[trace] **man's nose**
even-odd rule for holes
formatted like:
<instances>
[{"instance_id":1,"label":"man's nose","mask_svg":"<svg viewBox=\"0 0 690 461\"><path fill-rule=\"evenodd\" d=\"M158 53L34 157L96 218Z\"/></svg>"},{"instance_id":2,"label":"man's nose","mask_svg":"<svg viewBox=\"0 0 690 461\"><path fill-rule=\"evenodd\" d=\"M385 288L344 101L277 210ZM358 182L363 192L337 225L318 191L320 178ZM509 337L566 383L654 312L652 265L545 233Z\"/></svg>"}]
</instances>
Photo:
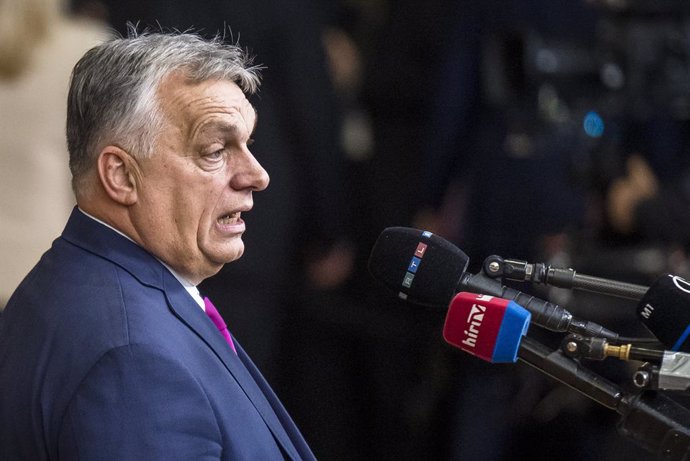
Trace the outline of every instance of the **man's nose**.
<instances>
[{"instance_id":1,"label":"man's nose","mask_svg":"<svg viewBox=\"0 0 690 461\"><path fill-rule=\"evenodd\" d=\"M270 179L267 172L249 150L247 150L243 153L240 165L229 166L235 170L231 172L232 177L231 182L231 186L236 189L250 189L254 191L260 191L265 189L269 186Z\"/></svg>"}]
</instances>

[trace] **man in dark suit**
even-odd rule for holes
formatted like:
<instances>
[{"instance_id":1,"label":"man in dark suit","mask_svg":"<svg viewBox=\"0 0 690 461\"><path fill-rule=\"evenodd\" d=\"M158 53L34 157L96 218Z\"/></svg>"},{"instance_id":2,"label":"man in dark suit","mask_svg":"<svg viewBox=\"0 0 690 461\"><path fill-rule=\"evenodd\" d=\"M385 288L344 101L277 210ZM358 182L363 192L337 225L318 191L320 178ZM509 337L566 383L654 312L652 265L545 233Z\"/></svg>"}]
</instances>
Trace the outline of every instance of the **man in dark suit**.
<instances>
[{"instance_id":1,"label":"man in dark suit","mask_svg":"<svg viewBox=\"0 0 690 461\"><path fill-rule=\"evenodd\" d=\"M172 460L313 459L312 453L282 405L237 342L227 332L213 305L199 294L196 285L242 255L245 225L240 215L253 207L252 193L266 188L270 178L248 149L258 117L245 95L255 92L259 79L240 48L188 34L152 34L112 40L89 51L75 67L69 95L67 132L70 161L77 204L64 231L12 296L0 322L0 459Z\"/></svg>"}]
</instances>

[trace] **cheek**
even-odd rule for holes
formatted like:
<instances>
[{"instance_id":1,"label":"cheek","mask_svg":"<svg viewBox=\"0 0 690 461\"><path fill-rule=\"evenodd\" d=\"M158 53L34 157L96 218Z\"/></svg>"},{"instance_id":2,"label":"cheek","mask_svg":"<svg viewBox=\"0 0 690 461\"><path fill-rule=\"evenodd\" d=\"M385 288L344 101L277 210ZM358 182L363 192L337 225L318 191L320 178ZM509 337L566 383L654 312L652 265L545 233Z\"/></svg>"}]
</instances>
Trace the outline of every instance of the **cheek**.
<instances>
[{"instance_id":1,"label":"cheek","mask_svg":"<svg viewBox=\"0 0 690 461\"><path fill-rule=\"evenodd\" d=\"M200 219L202 224L205 222L212 225L218 216L223 211L222 204L224 203L223 196L223 187L218 185L215 181L204 185L198 189L195 194L191 199L194 203L194 209L193 213Z\"/></svg>"},{"instance_id":2,"label":"cheek","mask_svg":"<svg viewBox=\"0 0 690 461\"><path fill-rule=\"evenodd\" d=\"M185 165L183 169L177 170L177 174L169 174L165 179L147 191L150 208L156 216L151 216L152 219L164 220L176 227L181 232L186 235L206 230L215 222L218 206L222 203L223 183L224 179L218 175L212 175L200 173L195 165Z\"/></svg>"},{"instance_id":3,"label":"cheek","mask_svg":"<svg viewBox=\"0 0 690 461\"><path fill-rule=\"evenodd\" d=\"M145 219L154 223L159 226L163 225L175 216L175 206L174 195L168 187L159 186L157 187L147 187L140 196L140 200L143 206L144 216Z\"/></svg>"}]
</instances>

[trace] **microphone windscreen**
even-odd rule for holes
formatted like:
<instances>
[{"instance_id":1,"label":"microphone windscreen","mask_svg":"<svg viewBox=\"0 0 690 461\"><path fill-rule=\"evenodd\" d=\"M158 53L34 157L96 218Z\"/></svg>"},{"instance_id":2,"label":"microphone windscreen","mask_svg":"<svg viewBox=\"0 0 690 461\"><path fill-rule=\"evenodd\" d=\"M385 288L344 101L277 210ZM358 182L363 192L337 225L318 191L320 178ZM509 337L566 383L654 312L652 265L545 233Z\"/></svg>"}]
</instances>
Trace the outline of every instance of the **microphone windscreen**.
<instances>
[{"instance_id":1,"label":"microphone windscreen","mask_svg":"<svg viewBox=\"0 0 690 461\"><path fill-rule=\"evenodd\" d=\"M523 336L527 333L531 317L530 312L513 301L473 293L461 292L454 297L450 304L443 330L443 337L450 344L491 363L497 363L516 362L519 346Z\"/></svg>"},{"instance_id":2,"label":"microphone windscreen","mask_svg":"<svg viewBox=\"0 0 690 461\"><path fill-rule=\"evenodd\" d=\"M402 299L416 304L446 308L450 300L456 292L456 288L469 263L469 258L458 248L446 240L427 231L402 227L391 227L384 230L377 239L369 258L368 267L372 276L398 295Z\"/></svg>"},{"instance_id":3,"label":"microphone windscreen","mask_svg":"<svg viewBox=\"0 0 690 461\"><path fill-rule=\"evenodd\" d=\"M690 342L687 338L690 334L690 283L678 276L667 274L658 278L649 288L638 305L637 312L638 316L645 325L664 345L674 351L690 352Z\"/></svg>"}]
</instances>

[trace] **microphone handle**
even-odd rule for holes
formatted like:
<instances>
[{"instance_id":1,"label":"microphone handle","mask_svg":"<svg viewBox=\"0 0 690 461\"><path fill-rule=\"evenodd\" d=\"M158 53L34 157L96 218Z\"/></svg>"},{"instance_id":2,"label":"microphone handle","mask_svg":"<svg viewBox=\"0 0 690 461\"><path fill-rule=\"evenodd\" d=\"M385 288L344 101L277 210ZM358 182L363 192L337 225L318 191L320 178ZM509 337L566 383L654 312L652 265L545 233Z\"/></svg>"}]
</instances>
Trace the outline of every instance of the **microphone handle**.
<instances>
[{"instance_id":1,"label":"microphone handle","mask_svg":"<svg viewBox=\"0 0 690 461\"><path fill-rule=\"evenodd\" d=\"M526 335L521 342L518 353L518 359L560 382L578 391L598 403L612 410L617 410L624 396L622 389L589 369L582 366L576 361L566 356L559 350L554 351Z\"/></svg>"},{"instance_id":2,"label":"microphone handle","mask_svg":"<svg viewBox=\"0 0 690 461\"><path fill-rule=\"evenodd\" d=\"M567 289L575 289L627 299L639 301L650 288L645 286L587 275L579 274L574 269L553 267L544 263L531 264L525 261L510 259L504 259L498 256L490 256L485 263L485 269L491 273L495 273L501 270L502 276L508 280L527 281ZM490 264L497 264L495 267Z\"/></svg>"},{"instance_id":3,"label":"microphone handle","mask_svg":"<svg viewBox=\"0 0 690 461\"><path fill-rule=\"evenodd\" d=\"M603 337L613 340L617 340L619 335L591 321L584 321L573 317L570 312L558 305L524 293L509 287L504 286L495 279L481 273L474 275L465 273L461 278L456 291L466 291L484 294L511 300L528 310L532 316L532 322L542 327L555 332L566 332L580 334L584 336L592 336Z\"/></svg>"},{"instance_id":4,"label":"microphone handle","mask_svg":"<svg viewBox=\"0 0 690 461\"><path fill-rule=\"evenodd\" d=\"M652 391L648 391L633 395L625 392L618 386L566 356L559 350L553 351L532 338L524 336L518 352L519 359L537 370L574 389L596 402L622 415L617 425L618 432L649 452L655 454L657 458L670 461L690 461L690 410L663 394Z\"/></svg>"},{"instance_id":5,"label":"microphone handle","mask_svg":"<svg viewBox=\"0 0 690 461\"><path fill-rule=\"evenodd\" d=\"M504 286L495 279L479 274L474 275L465 273L459 284L460 289L455 291L466 291L479 293L512 300L526 309L532 314L532 322L543 327L555 332L567 332L573 316L563 308L555 304L525 294L517 290Z\"/></svg>"},{"instance_id":6,"label":"microphone handle","mask_svg":"<svg viewBox=\"0 0 690 461\"><path fill-rule=\"evenodd\" d=\"M546 272L545 283L551 286L570 289L578 289L595 293L615 296L617 297L639 301L647 291L649 287L587 275L579 274L575 271L571 269L550 268L550 266Z\"/></svg>"},{"instance_id":7,"label":"microphone handle","mask_svg":"<svg viewBox=\"0 0 690 461\"><path fill-rule=\"evenodd\" d=\"M617 410L622 416L617 426L618 432L622 435L632 440L644 449L656 455L657 459L673 461L687 461L690 457L690 410L663 394L652 391L647 391L636 395L627 395L621 402L620 406Z\"/></svg>"}]
</instances>

